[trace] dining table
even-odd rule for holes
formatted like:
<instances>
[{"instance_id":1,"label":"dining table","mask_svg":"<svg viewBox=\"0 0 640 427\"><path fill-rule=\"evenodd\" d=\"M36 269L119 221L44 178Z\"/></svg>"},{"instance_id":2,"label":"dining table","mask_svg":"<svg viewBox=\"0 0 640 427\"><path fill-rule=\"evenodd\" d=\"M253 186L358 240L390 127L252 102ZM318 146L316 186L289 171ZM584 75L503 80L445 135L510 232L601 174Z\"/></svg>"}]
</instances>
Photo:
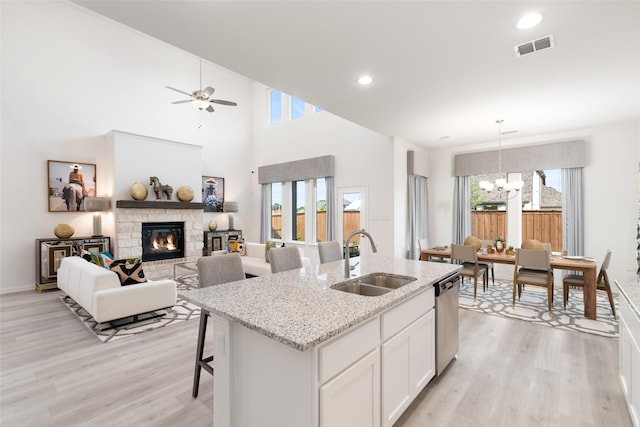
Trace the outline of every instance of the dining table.
<instances>
[{"instance_id":1,"label":"dining table","mask_svg":"<svg viewBox=\"0 0 640 427\"><path fill-rule=\"evenodd\" d=\"M583 289L584 297L584 316L589 319L596 320L596 277L597 263L593 258L577 256L564 256L552 254L550 258L550 265L552 269L579 271L584 275L584 285ZM478 261L515 265L515 255L507 255L505 250L501 253L485 253L478 251L477 258ZM440 246L421 250L420 259L427 261L431 258L441 258L450 259L451 255L451 251L449 247Z\"/></svg>"}]
</instances>

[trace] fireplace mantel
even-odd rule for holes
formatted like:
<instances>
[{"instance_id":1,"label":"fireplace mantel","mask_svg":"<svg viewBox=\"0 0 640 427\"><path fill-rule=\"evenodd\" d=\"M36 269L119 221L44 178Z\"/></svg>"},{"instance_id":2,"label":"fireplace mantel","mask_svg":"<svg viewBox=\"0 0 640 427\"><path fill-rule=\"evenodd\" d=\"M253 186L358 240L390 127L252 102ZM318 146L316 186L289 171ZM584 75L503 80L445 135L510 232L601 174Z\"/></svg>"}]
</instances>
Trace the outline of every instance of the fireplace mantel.
<instances>
[{"instance_id":1,"label":"fireplace mantel","mask_svg":"<svg viewBox=\"0 0 640 427\"><path fill-rule=\"evenodd\" d=\"M200 210L204 209L204 203L196 202L190 202L158 201L147 201L125 200L120 200L116 201L116 208L141 209L200 209Z\"/></svg>"}]
</instances>

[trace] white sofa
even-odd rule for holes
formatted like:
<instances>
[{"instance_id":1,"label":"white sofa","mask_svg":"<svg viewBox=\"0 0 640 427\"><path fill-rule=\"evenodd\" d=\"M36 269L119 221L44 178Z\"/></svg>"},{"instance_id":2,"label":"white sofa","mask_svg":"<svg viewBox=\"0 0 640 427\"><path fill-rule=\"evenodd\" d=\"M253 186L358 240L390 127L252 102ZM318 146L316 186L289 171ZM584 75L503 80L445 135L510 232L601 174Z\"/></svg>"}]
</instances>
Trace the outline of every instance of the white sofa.
<instances>
[{"instance_id":1,"label":"white sofa","mask_svg":"<svg viewBox=\"0 0 640 427\"><path fill-rule=\"evenodd\" d=\"M167 279L150 281L134 285L122 286L116 273L77 256L63 258L57 273L57 286L87 311L99 323L106 322L151 311L175 306L177 295L176 283L172 280Z\"/></svg>"},{"instance_id":2,"label":"white sofa","mask_svg":"<svg viewBox=\"0 0 640 427\"><path fill-rule=\"evenodd\" d=\"M252 276L261 276L271 274L271 265L265 261L265 244L261 243L257 243L245 242L246 253L241 257L245 274ZM311 265L310 258L304 256L304 252L300 247L299 249L302 260L303 266L307 267Z\"/></svg>"}]
</instances>

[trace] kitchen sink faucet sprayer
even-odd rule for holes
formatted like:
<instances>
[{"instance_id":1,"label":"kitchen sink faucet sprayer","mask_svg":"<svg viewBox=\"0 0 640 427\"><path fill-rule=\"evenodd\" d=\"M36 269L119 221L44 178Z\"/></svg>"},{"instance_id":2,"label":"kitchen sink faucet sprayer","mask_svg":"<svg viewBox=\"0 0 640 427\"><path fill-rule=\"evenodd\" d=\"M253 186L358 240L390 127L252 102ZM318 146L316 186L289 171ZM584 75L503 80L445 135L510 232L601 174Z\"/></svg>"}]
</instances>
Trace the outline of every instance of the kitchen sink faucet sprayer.
<instances>
[{"instance_id":1,"label":"kitchen sink faucet sprayer","mask_svg":"<svg viewBox=\"0 0 640 427\"><path fill-rule=\"evenodd\" d=\"M350 278L350 264L349 259L350 259L348 247L348 243L352 237L359 234L367 237L370 241L372 251L375 253L377 252L377 248L371 235L363 229L359 230L356 230L350 233L345 240L346 244L345 253L344 276L346 278Z\"/></svg>"}]
</instances>

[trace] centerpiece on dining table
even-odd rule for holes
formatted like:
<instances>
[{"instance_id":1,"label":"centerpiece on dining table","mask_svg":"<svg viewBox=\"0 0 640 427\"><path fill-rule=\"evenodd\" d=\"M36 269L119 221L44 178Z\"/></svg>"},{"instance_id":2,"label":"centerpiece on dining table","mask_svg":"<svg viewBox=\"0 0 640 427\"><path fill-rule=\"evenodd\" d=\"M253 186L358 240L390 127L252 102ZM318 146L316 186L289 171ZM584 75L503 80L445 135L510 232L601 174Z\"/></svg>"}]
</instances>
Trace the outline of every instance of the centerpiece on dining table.
<instances>
[{"instance_id":1,"label":"centerpiece on dining table","mask_svg":"<svg viewBox=\"0 0 640 427\"><path fill-rule=\"evenodd\" d=\"M503 254L501 253L505 250L506 242L505 244L505 239L502 237L497 237L495 240L495 249L498 254Z\"/></svg>"}]
</instances>

